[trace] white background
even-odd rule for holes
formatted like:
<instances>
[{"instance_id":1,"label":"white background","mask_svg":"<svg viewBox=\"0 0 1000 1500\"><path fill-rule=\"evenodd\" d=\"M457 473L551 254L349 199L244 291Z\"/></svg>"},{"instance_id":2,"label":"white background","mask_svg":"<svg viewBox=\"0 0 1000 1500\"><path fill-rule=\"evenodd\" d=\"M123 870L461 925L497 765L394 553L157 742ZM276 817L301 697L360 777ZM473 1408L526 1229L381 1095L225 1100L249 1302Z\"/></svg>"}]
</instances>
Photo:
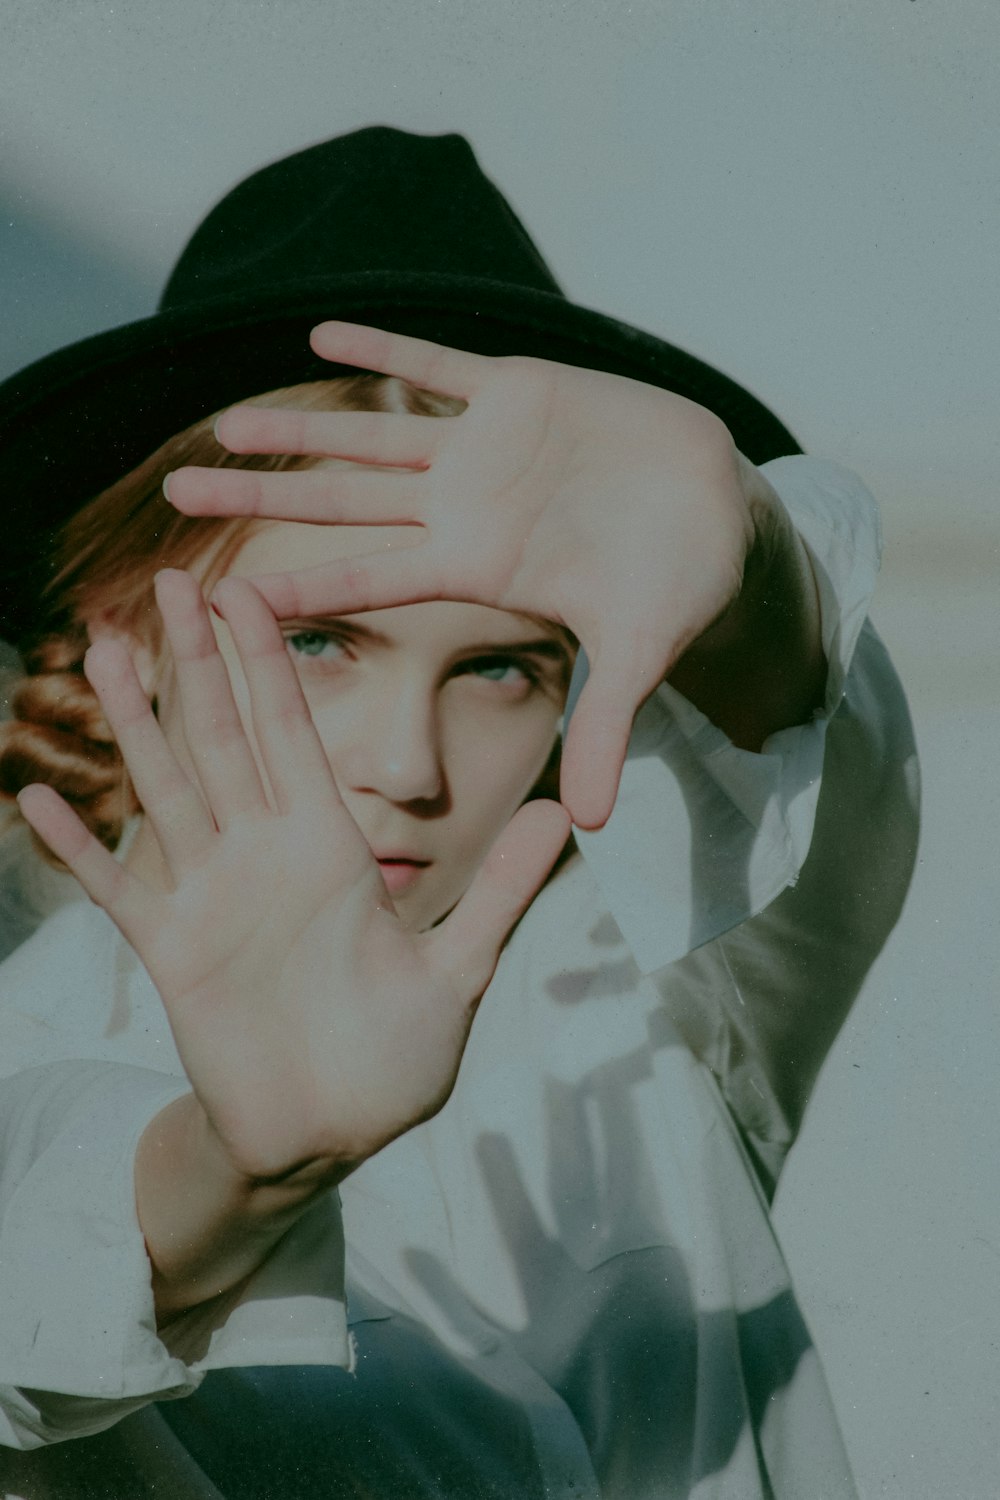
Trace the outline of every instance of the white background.
<instances>
[{"instance_id":1,"label":"white background","mask_svg":"<svg viewBox=\"0 0 1000 1500\"><path fill-rule=\"evenodd\" d=\"M379 121L421 131L461 130L517 206L570 295L687 345L759 392L809 448L857 467L883 501L888 545L877 617L910 691L925 767L926 824L921 863L906 914L827 1066L779 1199L777 1221L831 1380L863 1496L972 1500L1000 1494L1000 1132L994 1084L1000 1052L997 1012L998 832L1000 473L1000 11L995 0L572 0L121 0L0 0L0 222L4 297L0 373L84 333L145 313L195 221L237 179L268 159L340 131Z\"/></svg>"}]
</instances>

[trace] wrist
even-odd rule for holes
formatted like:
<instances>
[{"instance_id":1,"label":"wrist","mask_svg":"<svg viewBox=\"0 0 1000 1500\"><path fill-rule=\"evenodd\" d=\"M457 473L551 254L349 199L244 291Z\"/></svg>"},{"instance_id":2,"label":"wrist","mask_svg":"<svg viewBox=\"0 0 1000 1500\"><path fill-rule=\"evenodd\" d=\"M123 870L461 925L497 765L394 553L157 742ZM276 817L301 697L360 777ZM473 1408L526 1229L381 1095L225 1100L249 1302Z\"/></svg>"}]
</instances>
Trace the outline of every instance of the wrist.
<instances>
[{"instance_id":1,"label":"wrist","mask_svg":"<svg viewBox=\"0 0 1000 1500\"><path fill-rule=\"evenodd\" d=\"M692 644L670 676L671 684L691 700L741 748L757 751L768 737L779 730L808 720L823 700L827 669L821 645L819 604L816 582L807 550L772 485L739 454L740 473L754 529L739 591L723 614Z\"/></svg>"},{"instance_id":2,"label":"wrist","mask_svg":"<svg viewBox=\"0 0 1000 1500\"><path fill-rule=\"evenodd\" d=\"M320 1192L333 1185L333 1174L313 1163L280 1180L258 1180L235 1164L195 1094L187 1094L172 1102L155 1117L141 1137L135 1159L136 1209L152 1270L152 1283L160 1320L229 1290L254 1271Z\"/></svg>"}]
</instances>

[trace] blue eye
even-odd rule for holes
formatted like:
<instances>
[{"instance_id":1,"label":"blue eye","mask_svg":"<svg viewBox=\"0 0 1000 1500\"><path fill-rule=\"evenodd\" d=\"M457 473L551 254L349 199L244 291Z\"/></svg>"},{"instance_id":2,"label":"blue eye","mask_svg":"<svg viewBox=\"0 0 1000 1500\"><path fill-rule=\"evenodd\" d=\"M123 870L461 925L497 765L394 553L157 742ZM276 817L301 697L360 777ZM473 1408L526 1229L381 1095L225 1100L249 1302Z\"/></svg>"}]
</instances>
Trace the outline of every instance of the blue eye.
<instances>
[{"instance_id":1,"label":"blue eye","mask_svg":"<svg viewBox=\"0 0 1000 1500\"><path fill-rule=\"evenodd\" d=\"M513 663L496 662L481 666L476 669L477 675L491 681L498 681L510 680L510 674L514 674L518 677L523 677L523 673L520 668Z\"/></svg>"},{"instance_id":2,"label":"blue eye","mask_svg":"<svg viewBox=\"0 0 1000 1500\"><path fill-rule=\"evenodd\" d=\"M329 634L319 631L300 631L285 636L287 646L291 655L313 659L335 660L344 655L343 644Z\"/></svg>"},{"instance_id":3,"label":"blue eye","mask_svg":"<svg viewBox=\"0 0 1000 1500\"><path fill-rule=\"evenodd\" d=\"M527 663L505 656L495 656L471 661L467 664L466 671L480 679L508 686L536 682L537 678Z\"/></svg>"}]
</instances>

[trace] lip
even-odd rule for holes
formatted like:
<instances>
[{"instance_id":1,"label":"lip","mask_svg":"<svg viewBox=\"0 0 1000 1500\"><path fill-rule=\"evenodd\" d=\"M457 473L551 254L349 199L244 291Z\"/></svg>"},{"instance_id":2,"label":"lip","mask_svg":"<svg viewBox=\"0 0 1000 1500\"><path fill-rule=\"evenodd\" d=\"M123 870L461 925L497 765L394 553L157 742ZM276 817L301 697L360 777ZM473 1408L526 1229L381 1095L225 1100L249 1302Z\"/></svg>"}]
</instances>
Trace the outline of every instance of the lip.
<instances>
[{"instance_id":1,"label":"lip","mask_svg":"<svg viewBox=\"0 0 1000 1500\"><path fill-rule=\"evenodd\" d=\"M396 894L408 888L432 862L427 860L421 860L409 855L394 852L390 854L375 854L386 887L390 894Z\"/></svg>"}]
</instances>

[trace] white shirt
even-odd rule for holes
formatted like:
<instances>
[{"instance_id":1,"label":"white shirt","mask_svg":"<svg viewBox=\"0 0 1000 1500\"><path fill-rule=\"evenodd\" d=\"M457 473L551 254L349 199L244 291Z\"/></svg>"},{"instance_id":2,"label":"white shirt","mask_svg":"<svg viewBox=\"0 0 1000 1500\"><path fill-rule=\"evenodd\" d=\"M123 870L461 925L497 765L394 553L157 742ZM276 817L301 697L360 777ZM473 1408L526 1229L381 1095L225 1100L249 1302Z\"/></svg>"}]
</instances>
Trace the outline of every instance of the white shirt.
<instances>
[{"instance_id":1,"label":"white shirt","mask_svg":"<svg viewBox=\"0 0 1000 1500\"><path fill-rule=\"evenodd\" d=\"M10 1496L310 1497L321 1494L639 1500L676 1496L829 1500L854 1494L829 1397L769 1222L767 1200L826 1050L899 911L913 858L917 782L909 718L893 671L865 616L878 562L877 518L864 486L834 464L796 457L765 466L811 552L819 581L829 680L825 711L809 724L774 735L758 756L740 750L666 685L639 714L615 812L539 895L508 946L478 1015L453 1096L437 1117L388 1146L303 1216L240 1293L184 1315L158 1336L132 1185L134 1147L152 1116L188 1088L159 999L148 976L103 913L82 901L61 909L0 968L0 1136L0 1491Z\"/></svg>"}]
</instances>

